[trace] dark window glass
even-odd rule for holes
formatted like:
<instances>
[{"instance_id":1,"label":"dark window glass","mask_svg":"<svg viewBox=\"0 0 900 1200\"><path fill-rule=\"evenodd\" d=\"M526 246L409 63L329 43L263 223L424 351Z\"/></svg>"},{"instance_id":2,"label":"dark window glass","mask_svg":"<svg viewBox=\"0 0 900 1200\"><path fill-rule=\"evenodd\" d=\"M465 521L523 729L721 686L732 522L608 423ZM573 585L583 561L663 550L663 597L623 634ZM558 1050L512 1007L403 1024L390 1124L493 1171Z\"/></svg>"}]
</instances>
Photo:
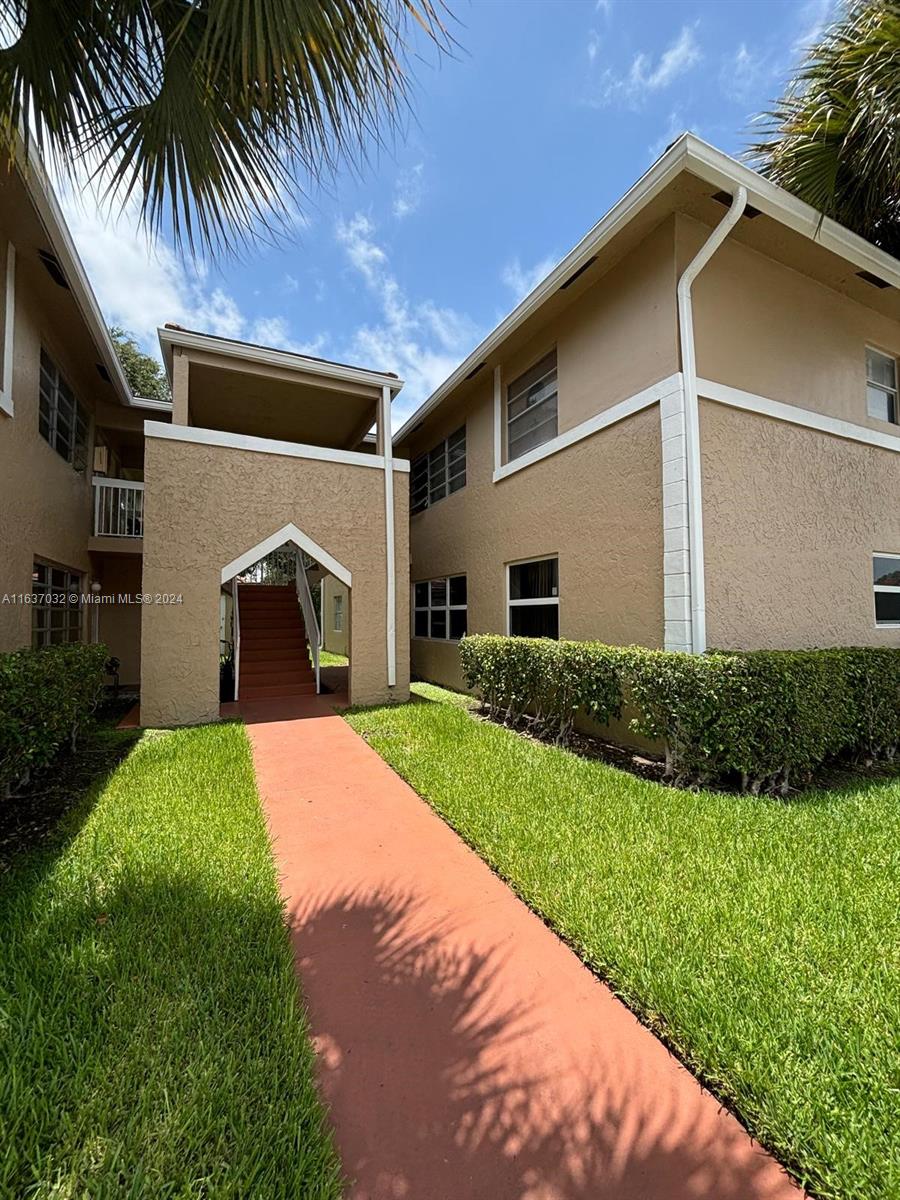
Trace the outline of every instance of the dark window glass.
<instances>
[{"instance_id":1,"label":"dark window glass","mask_svg":"<svg viewBox=\"0 0 900 1200\"><path fill-rule=\"evenodd\" d=\"M412 461L410 485L411 509L413 513L419 512L466 486L466 443L465 426L426 453Z\"/></svg>"},{"instance_id":2,"label":"dark window glass","mask_svg":"<svg viewBox=\"0 0 900 1200\"><path fill-rule=\"evenodd\" d=\"M447 602L447 579L431 580L431 587L430 603L432 608L438 607L442 608L446 606Z\"/></svg>"},{"instance_id":3,"label":"dark window glass","mask_svg":"<svg viewBox=\"0 0 900 1200\"><path fill-rule=\"evenodd\" d=\"M900 623L900 587L897 591L875 592L875 602L876 620L880 623Z\"/></svg>"},{"instance_id":4,"label":"dark window glass","mask_svg":"<svg viewBox=\"0 0 900 1200\"><path fill-rule=\"evenodd\" d=\"M535 604L510 606L510 631L513 636L538 637L558 639L559 631L559 605Z\"/></svg>"},{"instance_id":5,"label":"dark window glass","mask_svg":"<svg viewBox=\"0 0 900 1200\"><path fill-rule=\"evenodd\" d=\"M413 513L424 510L428 505L428 458L426 454L413 461L411 468L410 495L411 509Z\"/></svg>"},{"instance_id":6,"label":"dark window glass","mask_svg":"<svg viewBox=\"0 0 900 1200\"><path fill-rule=\"evenodd\" d=\"M415 611L414 618L414 633L416 637L429 637L429 623L427 610Z\"/></svg>"},{"instance_id":7,"label":"dark window glass","mask_svg":"<svg viewBox=\"0 0 900 1200\"><path fill-rule=\"evenodd\" d=\"M890 557L876 556L873 561L873 570L874 584L881 586L895 586L900 588L900 557Z\"/></svg>"},{"instance_id":8,"label":"dark window glass","mask_svg":"<svg viewBox=\"0 0 900 1200\"><path fill-rule=\"evenodd\" d=\"M447 635L447 610L443 608L437 609L432 608L430 615L430 636L433 638L444 639Z\"/></svg>"},{"instance_id":9,"label":"dark window glass","mask_svg":"<svg viewBox=\"0 0 900 1200\"><path fill-rule=\"evenodd\" d=\"M79 470L83 470L87 464L88 422L87 416L68 385L49 356L42 349L39 382L39 432L60 455Z\"/></svg>"},{"instance_id":10,"label":"dark window glass","mask_svg":"<svg viewBox=\"0 0 900 1200\"><path fill-rule=\"evenodd\" d=\"M467 577L464 575L449 578L449 602L451 606L460 605L465 605L467 602Z\"/></svg>"},{"instance_id":11,"label":"dark window glass","mask_svg":"<svg viewBox=\"0 0 900 1200\"><path fill-rule=\"evenodd\" d=\"M556 436L558 429L557 404L557 359L555 348L551 353L513 382L507 389L507 443L508 459L513 460Z\"/></svg>"},{"instance_id":12,"label":"dark window glass","mask_svg":"<svg viewBox=\"0 0 900 1200\"><path fill-rule=\"evenodd\" d=\"M449 635L452 640L458 640L467 634L467 609L451 609L449 614L450 620L450 631Z\"/></svg>"},{"instance_id":13,"label":"dark window glass","mask_svg":"<svg viewBox=\"0 0 900 1200\"><path fill-rule=\"evenodd\" d=\"M548 559L512 565L509 570L510 600L548 598L558 596L558 559Z\"/></svg>"},{"instance_id":14,"label":"dark window glass","mask_svg":"<svg viewBox=\"0 0 900 1200\"><path fill-rule=\"evenodd\" d=\"M82 629L81 578L79 573L35 562L33 566L32 579L32 644L37 647L49 644L59 644L79 641ZM68 599L74 593L77 601L72 605Z\"/></svg>"},{"instance_id":15,"label":"dark window glass","mask_svg":"<svg viewBox=\"0 0 900 1200\"><path fill-rule=\"evenodd\" d=\"M414 603L416 608L423 608L428 606L429 586L428 582L420 582L415 584L415 598Z\"/></svg>"}]
</instances>

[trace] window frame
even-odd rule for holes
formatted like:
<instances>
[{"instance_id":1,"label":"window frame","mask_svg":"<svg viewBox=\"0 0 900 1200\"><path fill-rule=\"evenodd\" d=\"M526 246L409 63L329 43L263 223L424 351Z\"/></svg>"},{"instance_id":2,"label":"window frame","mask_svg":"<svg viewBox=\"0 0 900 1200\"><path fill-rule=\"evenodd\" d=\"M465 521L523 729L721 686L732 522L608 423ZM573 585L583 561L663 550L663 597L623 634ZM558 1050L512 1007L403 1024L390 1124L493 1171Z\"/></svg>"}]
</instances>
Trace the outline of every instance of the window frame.
<instances>
[{"instance_id":1,"label":"window frame","mask_svg":"<svg viewBox=\"0 0 900 1200\"><path fill-rule=\"evenodd\" d=\"M466 572L457 572L453 574L415 581L411 585L411 635L413 640L419 640L457 644L468 632L468 585ZM466 579L466 602L462 604L451 604L451 581L457 579ZM466 612L466 631L458 637L451 637L451 612ZM443 611L445 615L445 637L433 636L431 632L431 612L439 612ZM433 583L444 583L446 599L444 605L431 605L431 589ZM416 634L416 617L418 613L428 613L428 634ZM428 605L418 605L416 599L416 588L423 585L428 587Z\"/></svg>"},{"instance_id":2,"label":"window frame","mask_svg":"<svg viewBox=\"0 0 900 1200\"><path fill-rule=\"evenodd\" d=\"M900 553L875 551L872 555L872 562L873 582L872 586L873 598L873 613L876 629L893 629L900 628L900 620L893 620L883 621L878 618L875 596L882 593L893 594L900 596L900 584L894 585L881 585L874 582L875 560L880 559L888 559L896 562L898 571L900 573Z\"/></svg>"},{"instance_id":3,"label":"window frame","mask_svg":"<svg viewBox=\"0 0 900 1200\"><path fill-rule=\"evenodd\" d=\"M900 424L900 365L896 356L867 343L865 350L866 411L868 419L877 420L883 424L894 425ZM890 388L870 377L869 364L869 354L876 355L893 363L894 371L894 387ZM871 386L890 398L892 413L887 419L873 414L869 410L868 390Z\"/></svg>"},{"instance_id":4,"label":"window frame","mask_svg":"<svg viewBox=\"0 0 900 1200\"><path fill-rule=\"evenodd\" d=\"M343 632L343 595L337 594L333 596L332 627L333 632Z\"/></svg>"},{"instance_id":5,"label":"window frame","mask_svg":"<svg viewBox=\"0 0 900 1200\"><path fill-rule=\"evenodd\" d=\"M410 468L410 516L423 512L467 486L467 426L465 422L428 451L417 456L412 462ZM423 488L422 503L417 500L417 495ZM456 452L456 459L451 464L451 452ZM461 456L458 452L461 444L462 449ZM424 477L419 476L424 468Z\"/></svg>"},{"instance_id":6,"label":"window frame","mask_svg":"<svg viewBox=\"0 0 900 1200\"><path fill-rule=\"evenodd\" d=\"M539 606L548 606L555 605L559 611L560 606L559 559L558 552L509 561L505 565L505 636L523 636L513 634L511 630L511 611L513 607ZM554 561L557 565L557 593L555 597L519 599L514 601L511 597L511 572L512 568L533 563L540 563ZM560 639L558 615L557 622L557 640Z\"/></svg>"},{"instance_id":7,"label":"window frame","mask_svg":"<svg viewBox=\"0 0 900 1200\"><path fill-rule=\"evenodd\" d=\"M54 358L45 347L41 344L39 359L38 384L38 430L40 435L53 450L79 474L83 474L87 469L90 446L90 420L89 415ZM71 410L68 415L71 428L68 440L63 440L60 435L61 396ZM49 389L45 385L45 375L49 383ZM41 427L45 422L47 426L47 432Z\"/></svg>"},{"instance_id":8,"label":"window frame","mask_svg":"<svg viewBox=\"0 0 900 1200\"><path fill-rule=\"evenodd\" d=\"M559 435L559 388L558 349L555 345L536 358L532 364L506 385L504 401L505 406L504 414L505 459L507 463L513 463L552 441ZM512 450L511 425L527 414L552 401L556 403L553 432L535 445L530 446L514 455ZM555 375L555 391L532 406L527 406L514 416L510 417L510 405L551 374ZM526 388L521 389L514 397L513 389L543 362L553 357L553 366ZM535 428L549 423L549 418Z\"/></svg>"},{"instance_id":9,"label":"window frame","mask_svg":"<svg viewBox=\"0 0 900 1200\"><path fill-rule=\"evenodd\" d=\"M45 602L41 604L31 603L31 645L36 649L59 644L74 644L84 640L83 572L38 558L33 558L31 592L32 598L35 594L52 595L58 593L67 596L75 593L78 597L78 606L72 606L65 601L60 603ZM58 641L52 641L53 625L50 615L54 612L62 612L66 618L62 623L61 628L65 636ZM53 583L53 572L60 572L66 577L62 586ZM46 580L42 585L37 578L40 569L46 573ZM46 619L41 622L39 614L46 614ZM74 612L75 620L70 618Z\"/></svg>"}]
</instances>

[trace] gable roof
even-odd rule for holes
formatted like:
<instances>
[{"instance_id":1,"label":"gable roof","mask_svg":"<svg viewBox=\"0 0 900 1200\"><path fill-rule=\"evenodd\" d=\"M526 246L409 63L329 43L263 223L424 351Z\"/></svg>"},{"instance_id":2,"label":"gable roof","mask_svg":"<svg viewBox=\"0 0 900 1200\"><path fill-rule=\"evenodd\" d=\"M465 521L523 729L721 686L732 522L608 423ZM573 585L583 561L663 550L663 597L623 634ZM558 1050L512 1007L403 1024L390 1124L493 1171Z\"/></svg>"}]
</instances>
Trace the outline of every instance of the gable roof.
<instances>
[{"instance_id":1,"label":"gable roof","mask_svg":"<svg viewBox=\"0 0 900 1200\"><path fill-rule=\"evenodd\" d=\"M674 141L629 190L523 300L488 335L406 421L393 440L398 444L422 423L435 409L502 347L503 343L551 298L590 266L602 248L641 214L679 175L686 172L730 195L738 185L746 188L748 208L757 210L850 263L855 269L900 290L900 261L821 213L742 163L688 132Z\"/></svg>"}]
</instances>

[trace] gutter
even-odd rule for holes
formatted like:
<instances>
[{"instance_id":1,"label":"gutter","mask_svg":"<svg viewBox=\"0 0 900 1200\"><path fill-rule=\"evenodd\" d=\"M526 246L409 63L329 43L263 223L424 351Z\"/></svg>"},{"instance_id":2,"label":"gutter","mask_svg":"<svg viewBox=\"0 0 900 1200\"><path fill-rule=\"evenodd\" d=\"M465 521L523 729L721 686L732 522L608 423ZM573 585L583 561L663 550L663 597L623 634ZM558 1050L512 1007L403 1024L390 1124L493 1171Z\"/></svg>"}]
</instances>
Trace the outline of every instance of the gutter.
<instances>
[{"instance_id":1,"label":"gutter","mask_svg":"<svg viewBox=\"0 0 900 1200\"><path fill-rule=\"evenodd\" d=\"M682 274L677 285L677 296L684 402L691 615L691 648L694 653L704 653L706 649L706 607L698 389L691 288L695 280L735 226L743 213L747 202L747 189L741 185L733 189L731 207Z\"/></svg>"}]
</instances>

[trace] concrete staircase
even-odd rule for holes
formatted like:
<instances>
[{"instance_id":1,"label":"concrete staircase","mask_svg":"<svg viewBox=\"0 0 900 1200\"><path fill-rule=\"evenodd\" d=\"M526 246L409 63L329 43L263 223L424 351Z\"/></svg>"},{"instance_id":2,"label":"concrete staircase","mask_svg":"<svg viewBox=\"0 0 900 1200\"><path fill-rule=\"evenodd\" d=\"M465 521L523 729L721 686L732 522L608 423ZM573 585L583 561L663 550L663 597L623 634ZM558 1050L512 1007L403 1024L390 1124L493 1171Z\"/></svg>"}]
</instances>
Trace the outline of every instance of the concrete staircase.
<instances>
[{"instance_id":1,"label":"concrete staircase","mask_svg":"<svg viewBox=\"0 0 900 1200\"><path fill-rule=\"evenodd\" d=\"M315 678L308 651L306 631L295 587L257 584L238 584L240 635L239 701L315 694Z\"/></svg>"}]
</instances>

